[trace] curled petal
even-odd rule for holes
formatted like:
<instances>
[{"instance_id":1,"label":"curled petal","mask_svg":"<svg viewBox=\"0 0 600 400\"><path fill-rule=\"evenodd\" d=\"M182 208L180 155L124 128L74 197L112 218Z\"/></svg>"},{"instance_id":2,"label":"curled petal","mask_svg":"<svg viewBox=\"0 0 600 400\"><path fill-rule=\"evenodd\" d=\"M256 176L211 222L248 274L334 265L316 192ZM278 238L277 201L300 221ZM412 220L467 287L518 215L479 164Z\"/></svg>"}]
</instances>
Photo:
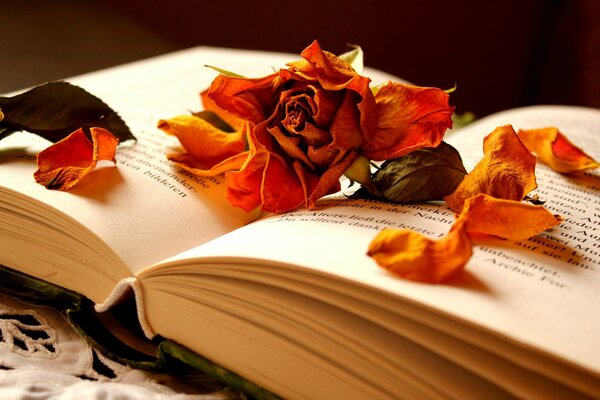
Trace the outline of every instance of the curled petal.
<instances>
[{"instance_id":1,"label":"curled petal","mask_svg":"<svg viewBox=\"0 0 600 400\"><path fill-rule=\"evenodd\" d=\"M555 127L529 130L520 130L518 136L526 147L537 155L540 160L559 173L568 173L598 168L600 164L572 143Z\"/></svg>"},{"instance_id":2,"label":"curled petal","mask_svg":"<svg viewBox=\"0 0 600 400\"><path fill-rule=\"evenodd\" d=\"M461 224L453 226L448 235L438 240L426 237L419 233L405 229L385 229L379 233L371 243L367 253L382 267L403 278L420 282L439 283L449 279L461 273L472 254L472 246L469 238L462 228Z\"/></svg>"},{"instance_id":3,"label":"curled petal","mask_svg":"<svg viewBox=\"0 0 600 400\"><path fill-rule=\"evenodd\" d=\"M382 160L400 157L417 149L427 147L435 147L442 141L445 131L452 126L451 118L454 108L449 105L448 94L439 89L419 87L390 82L378 91L375 97L377 117L377 129L375 135L365 137L366 141L363 145L363 153L367 159Z\"/></svg>"},{"instance_id":4,"label":"curled petal","mask_svg":"<svg viewBox=\"0 0 600 400\"><path fill-rule=\"evenodd\" d=\"M184 148L191 156L208 168L245 151L245 136L243 131L232 133L223 132L204 120L200 118L190 115L183 115L167 120L160 120L157 127L166 133L177 137Z\"/></svg>"},{"instance_id":5,"label":"curled petal","mask_svg":"<svg viewBox=\"0 0 600 400\"><path fill-rule=\"evenodd\" d=\"M275 105L277 100L272 98L273 86L277 85L278 77L277 73L265 77L253 79L219 75L213 81L206 96L212 100L216 106L240 119L249 121L255 124L259 123L267 118Z\"/></svg>"},{"instance_id":6,"label":"curled petal","mask_svg":"<svg viewBox=\"0 0 600 400\"><path fill-rule=\"evenodd\" d=\"M316 77L323 87L327 90L340 90L346 87L350 81L356 77L360 77L351 66L340 58L329 52L323 51L316 39L300 54L305 59L287 64L291 69L307 77Z\"/></svg>"},{"instance_id":7,"label":"curled petal","mask_svg":"<svg viewBox=\"0 0 600 400\"><path fill-rule=\"evenodd\" d=\"M452 194L444 198L451 209L458 213L461 211L465 200L481 193L503 199L521 201L527 193L536 188L535 171L535 158L521 142L510 124L497 128L484 139L484 155L482 159L460 184Z\"/></svg>"},{"instance_id":8,"label":"curled petal","mask_svg":"<svg viewBox=\"0 0 600 400\"><path fill-rule=\"evenodd\" d=\"M250 154L240 170L226 173L225 178L227 186L226 197L232 205L239 207L249 212L261 205L261 188L265 168L268 156L268 153L261 152Z\"/></svg>"},{"instance_id":9,"label":"curled petal","mask_svg":"<svg viewBox=\"0 0 600 400\"><path fill-rule=\"evenodd\" d=\"M96 167L98 161L103 160L115 161L116 147L119 141L110 132L102 128L92 127L90 131L92 141L88 139L82 129L78 129L65 138L52 145L38 154L37 159L38 168L34 174L35 181L49 189L66 190L71 188Z\"/></svg>"},{"instance_id":10,"label":"curled petal","mask_svg":"<svg viewBox=\"0 0 600 400\"><path fill-rule=\"evenodd\" d=\"M553 227L559 224L562 220L561 216L554 215L542 206L517 201L494 198L483 194L465 200L463 211L459 216L459 220L464 220L465 229L468 234L481 233L492 235L508 239L517 240L527 239Z\"/></svg>"},{"instance_id":11,"label":"curled petal","mask_svg":"<svg viewBox=\"0 0 600 400\"><path fill-rule=\"evenodd\" d=\"M216 114L224 121L236 130L241 130L245 121L228 112L219 107L208 95L208 89L201 92L200 95L203 107L204 110L213 112Z\"/></svg>"}]
</instances>

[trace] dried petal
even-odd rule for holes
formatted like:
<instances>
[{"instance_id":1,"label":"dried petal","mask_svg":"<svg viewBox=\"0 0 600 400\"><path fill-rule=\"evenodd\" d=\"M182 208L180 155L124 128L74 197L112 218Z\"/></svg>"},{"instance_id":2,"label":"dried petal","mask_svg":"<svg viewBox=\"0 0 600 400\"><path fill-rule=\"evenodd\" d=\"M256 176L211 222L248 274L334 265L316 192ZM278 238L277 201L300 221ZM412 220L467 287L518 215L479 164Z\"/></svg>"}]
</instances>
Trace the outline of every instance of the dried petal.
<instances>
[{"instance_id":1,"label":"dried petal","mask_svg":"<svg viewBox=\"0 0 600 400\"><path fill-rule=\"evenodd\" d=\"M497 128L484 139L484 157L464 179L454 193L444 198L451 209L458 213L461 211L465 200L482 193L498 198L521 201L527 193L536 188L535 171L535 158L521 142L510 124Z\"/></svg>"},{"instance_id":2,"label":"dried petal","mask_svg":"<svg viewBox=\"0 0 600 400\"><path fill-rule=\"evenodd\" d=\"M559 173L568 173L591 169L598 168L600 164L572 143L555 127L527 130L520 130L518 136L526 147L537 155L540 160Z\"/></svg>"},{"instance_id":3,"label":"dried petal","mask_svg":"<svg viewBox=\"0 0 600 400\"><path fill-rule=\"evenodd\" d=\"M204 120L195 116L189 115L183 115L167 120L160 120L158 123L158 128L169 134L177 137L184 148L189 154L206 168L210 168L220 163L229 158L237 155L245 151L245 139L242 131L231 133L223 132Z\"/></svg>"},{"instance_id":4,"label":"dried petal","mask_svg":"<svg viewBox=\"0 0 600 400\"><path fill-rule=\"evenodd\" d=\"M208 95L208 89L200 93L201 100L204 110L213 112L216 114L224 121L236 130L241 130L245 121L228 112L220 108Z\"/></svg>"},{"instance_id":5,"label":"dried petal","mask_svg":"<svg viewBox=\"0 0 600 400\"><path fill-rule=\"evenodd\" d=\"M447 129L452 127L452 115L454 107L449 106L448 94L438 88L428 88L412 86L393 82L389 82L378 91L375 97L378 122L378 126L375 135L365 138L366 142L363 146L363 153L367 159L380 160L396 158L421 148L428 147L435 147L441 143L444 134Z\"/></svg>"},{"instance_id":6,"label":"dried petal","mask_svg":"<svg viewBox=\"0 0 600 400\"><path fill-rule=\"evenodd\" d=\"M416 232L405 229L386 229L379 233L371 243L367 254L373 258L380 266L403 278L420 282L439 283L449 279L461 273L472 254L472 244L461 224L454 224L447 236L437 240L426 237Z\"/></svg>"},{"instance_id":7,"label":"dried petal","mask_svg":"<svg viewBox=\"0 0 600 400\"><path fill-rule=\"evenodd\" d=\"M481 194L465 201L463 210L458 219L465 221L465 229L468 234L483 233L508 239L517 240L527 239L553 227L559 224L562 220L561 216L554 215L542 206L517 201L494 198L487 195Z\"/></svg>"},{"instance_id":8,"label":"dried petal","mask_svg":"<svg viewBox=\"0 0 600 400\"><path fill-rule=\"evenodd\" d=\"M34 174L35 181L49 189L67 190L77 184L81 179L95 168L98 161L103 160L115 161L116 147L119 141L110 132L102 128L92 127L90 130L92 141L88 139L81 128L39 153L37 157L38 170Z\"/></svg>"}]
</instances>

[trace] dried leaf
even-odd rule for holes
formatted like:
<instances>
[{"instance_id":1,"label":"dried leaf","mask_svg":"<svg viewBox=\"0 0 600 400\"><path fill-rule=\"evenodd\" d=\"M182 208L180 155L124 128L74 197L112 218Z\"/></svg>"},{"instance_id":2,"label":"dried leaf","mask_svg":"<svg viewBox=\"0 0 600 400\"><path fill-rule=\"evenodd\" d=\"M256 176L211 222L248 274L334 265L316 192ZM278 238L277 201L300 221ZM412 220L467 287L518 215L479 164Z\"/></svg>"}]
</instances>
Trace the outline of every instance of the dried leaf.
<instances>
[{"instance_id":1,"label":"dried leaf","mask_svg":"<svg viewBox=\"0 0 600 400\"><path fill-rule=\"evenodd\" d=\"M0 130L5 129L14 131L23 130L36 134L52 142L58 142L79 128L83 128L90 138L89 131L91 127L105 128L114 134L121 142L135 139L129 129L120 116L101 100L79 87L66 82L50 82L18 95L10 97L0 97L0 104L4 117L0 122Z\"/></svg>"},{"instance_id":2,"label":"dried leaf","mask_svg":"<svg viewBox=\"0 0 600 400\"><path fill-rule=\"evenodd\" d=\"M600 164L567 139L555 126L546 128L527 130L520 130L518 136L526 147L537 155L540 160L559 173L568 173L598 168Z\"/></svg>"},{"instance_id":3,"label":"dried leaf","mask_svg":"<svg viewBox=\"0 0 600 400\"><path fill-rule=\"evenodd\" d=\"M37 159L38 169L34 174L35 181L49 189L68 190L78 183L81 179L95 168L98 161L103 160L115 161L116 147L119 141L108 131L102 128L90 127L92 141L89 140L81 128L75 131L64 139L50 146L38 154Z\"/></svg>"},{"instance_id":4,"label":"dried leaf","mask_svg":"<svg viewBox=\"0 0 600 400\"><path fill-rule=\"evenodd\" d=\"M443 142L438 146L434 148L425 148L414 151L402 157L384 162L381 167L373 176L373 182L381 197L387 200L397 202L410 202L434 200L441 199L454 191L467 174L459 154L452 146Z\"/></svg>"},{"instance_id":5,"label":"dried leaf","mask_svg":"<svg viewBox=\"0 0 600 400\"><path fill-rule=\"evenodd\" d=\"M469 238L462 228L462 224L455 224L446 237L437 240L424 236L419 233L405 229L383 229L370 244L367 254L373 258L380 266L405 279L430 283L439 283L456 276L463 271L465 265L472 255L472 246Z\"/></svg>"},{"instance_id":6,"label":"dried leaf","mask_svg":"<svg viewBox=\"0 0 600 400\"><path fill-rule=\"evenodd\" d=\"M514 240L521 240L530 238L559 224L562 220L561 216L554 215L542 206L517 201L494 198L488 195L480 194L465 201L464 208L458 219L465 221L465 229L468 234L482 233Z\"/></svg>"},{"instance_id":7,"label":"dried leaf","mask_svg":"<svg viewBox=\"0 0 600 400\"><path fill-rule=\"evenodd\" d=\"M521 201L525 195L536 188L535 171L535 158L521 142L510 124L497 128L484 139L484 157L464 179L454 193L444 198L451 209L458 213L461 211L465 200L481 193L498 198Z\"/></svg>"}]
</instances>

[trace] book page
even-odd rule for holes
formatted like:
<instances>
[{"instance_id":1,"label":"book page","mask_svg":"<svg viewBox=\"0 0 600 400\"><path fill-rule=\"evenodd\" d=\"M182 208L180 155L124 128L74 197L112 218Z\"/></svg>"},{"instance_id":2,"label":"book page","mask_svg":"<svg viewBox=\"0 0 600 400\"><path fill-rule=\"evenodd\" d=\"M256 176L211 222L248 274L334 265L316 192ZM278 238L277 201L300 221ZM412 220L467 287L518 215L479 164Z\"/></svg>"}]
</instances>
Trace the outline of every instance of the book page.
<instances>
[{"instance_id":1,"label":"book page","mask_svg":"<svg viewBox=\"0 0 600 400\"><path fill-rule=\"evenodd\" d=\"M201 274L202 263L216 263L244 265L270 265L276 268L297 268L307 274L325 274L320 279L325 286L333 278L353 282L375 293L388 293L391 306L399 301L423 307L423 316L433 310L499 337L505 343L523 350L503 356L524 364L531 364L521 356L532 349L568 365L576 365L600 376L600 348L596 334L600 329L600 314L593 309L597 299L599 260L596 233L599 228L599 178L596 171L572 176L564 176L538 166L538 192L546 201L546 207L568 219L559 227L532 239L516 242L494 239L477 242L473 256L461 278L444 285L421 284L400 279L381 269L366 254L369 242L382 228L408 228L435 238L445 234L454 220L453 213L442 203L395 206L382 202L346 199L343 193L323 201L317 209L300 211L269 217L177 257L172 262L199 266L194 270ZM576 143L583 143L584 148L596 151L585 145L600 133L600 111L572 108L530 109L531 113L515 111L500 119L511 121L518 127L556 124ZM489 118L453 134L449 139L465 156L467 168L471 168L478 159L483 137L493 129L497 121ZM148 273L160 273L160 267Z\"/></svg>"}]
</instances>

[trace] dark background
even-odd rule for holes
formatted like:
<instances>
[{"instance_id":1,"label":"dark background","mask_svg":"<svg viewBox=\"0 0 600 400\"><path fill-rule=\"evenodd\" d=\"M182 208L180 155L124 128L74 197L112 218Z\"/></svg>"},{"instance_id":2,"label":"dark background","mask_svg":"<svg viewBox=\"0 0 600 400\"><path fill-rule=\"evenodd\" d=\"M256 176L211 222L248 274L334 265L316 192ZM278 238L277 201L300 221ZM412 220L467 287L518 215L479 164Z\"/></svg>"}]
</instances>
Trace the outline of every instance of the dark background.
<instances>
[{"instance_id":1,"label":"dark background","mask_svg":"<svg viewBox=\"0 0 600 400\"><path fill-rule=\"evenodd\" d=\"M472 0L452 1L435 0L331 1L321 0L285 1L204 1L82 0L28 1L0 0L0 92L6 92L190 46L206 45L279 51L298 53L314 39L318 39L324 49L337 53L345 52L347 43L359 44L364 48L366 65L387 71L418 85L450 88L456 83L457 89L451 98L458 112L473 111L479 117L503 109L532 104L573 104L600 108L600 0L549 1L535 0L494 1Z\"/></svg>"}]
</instances>

